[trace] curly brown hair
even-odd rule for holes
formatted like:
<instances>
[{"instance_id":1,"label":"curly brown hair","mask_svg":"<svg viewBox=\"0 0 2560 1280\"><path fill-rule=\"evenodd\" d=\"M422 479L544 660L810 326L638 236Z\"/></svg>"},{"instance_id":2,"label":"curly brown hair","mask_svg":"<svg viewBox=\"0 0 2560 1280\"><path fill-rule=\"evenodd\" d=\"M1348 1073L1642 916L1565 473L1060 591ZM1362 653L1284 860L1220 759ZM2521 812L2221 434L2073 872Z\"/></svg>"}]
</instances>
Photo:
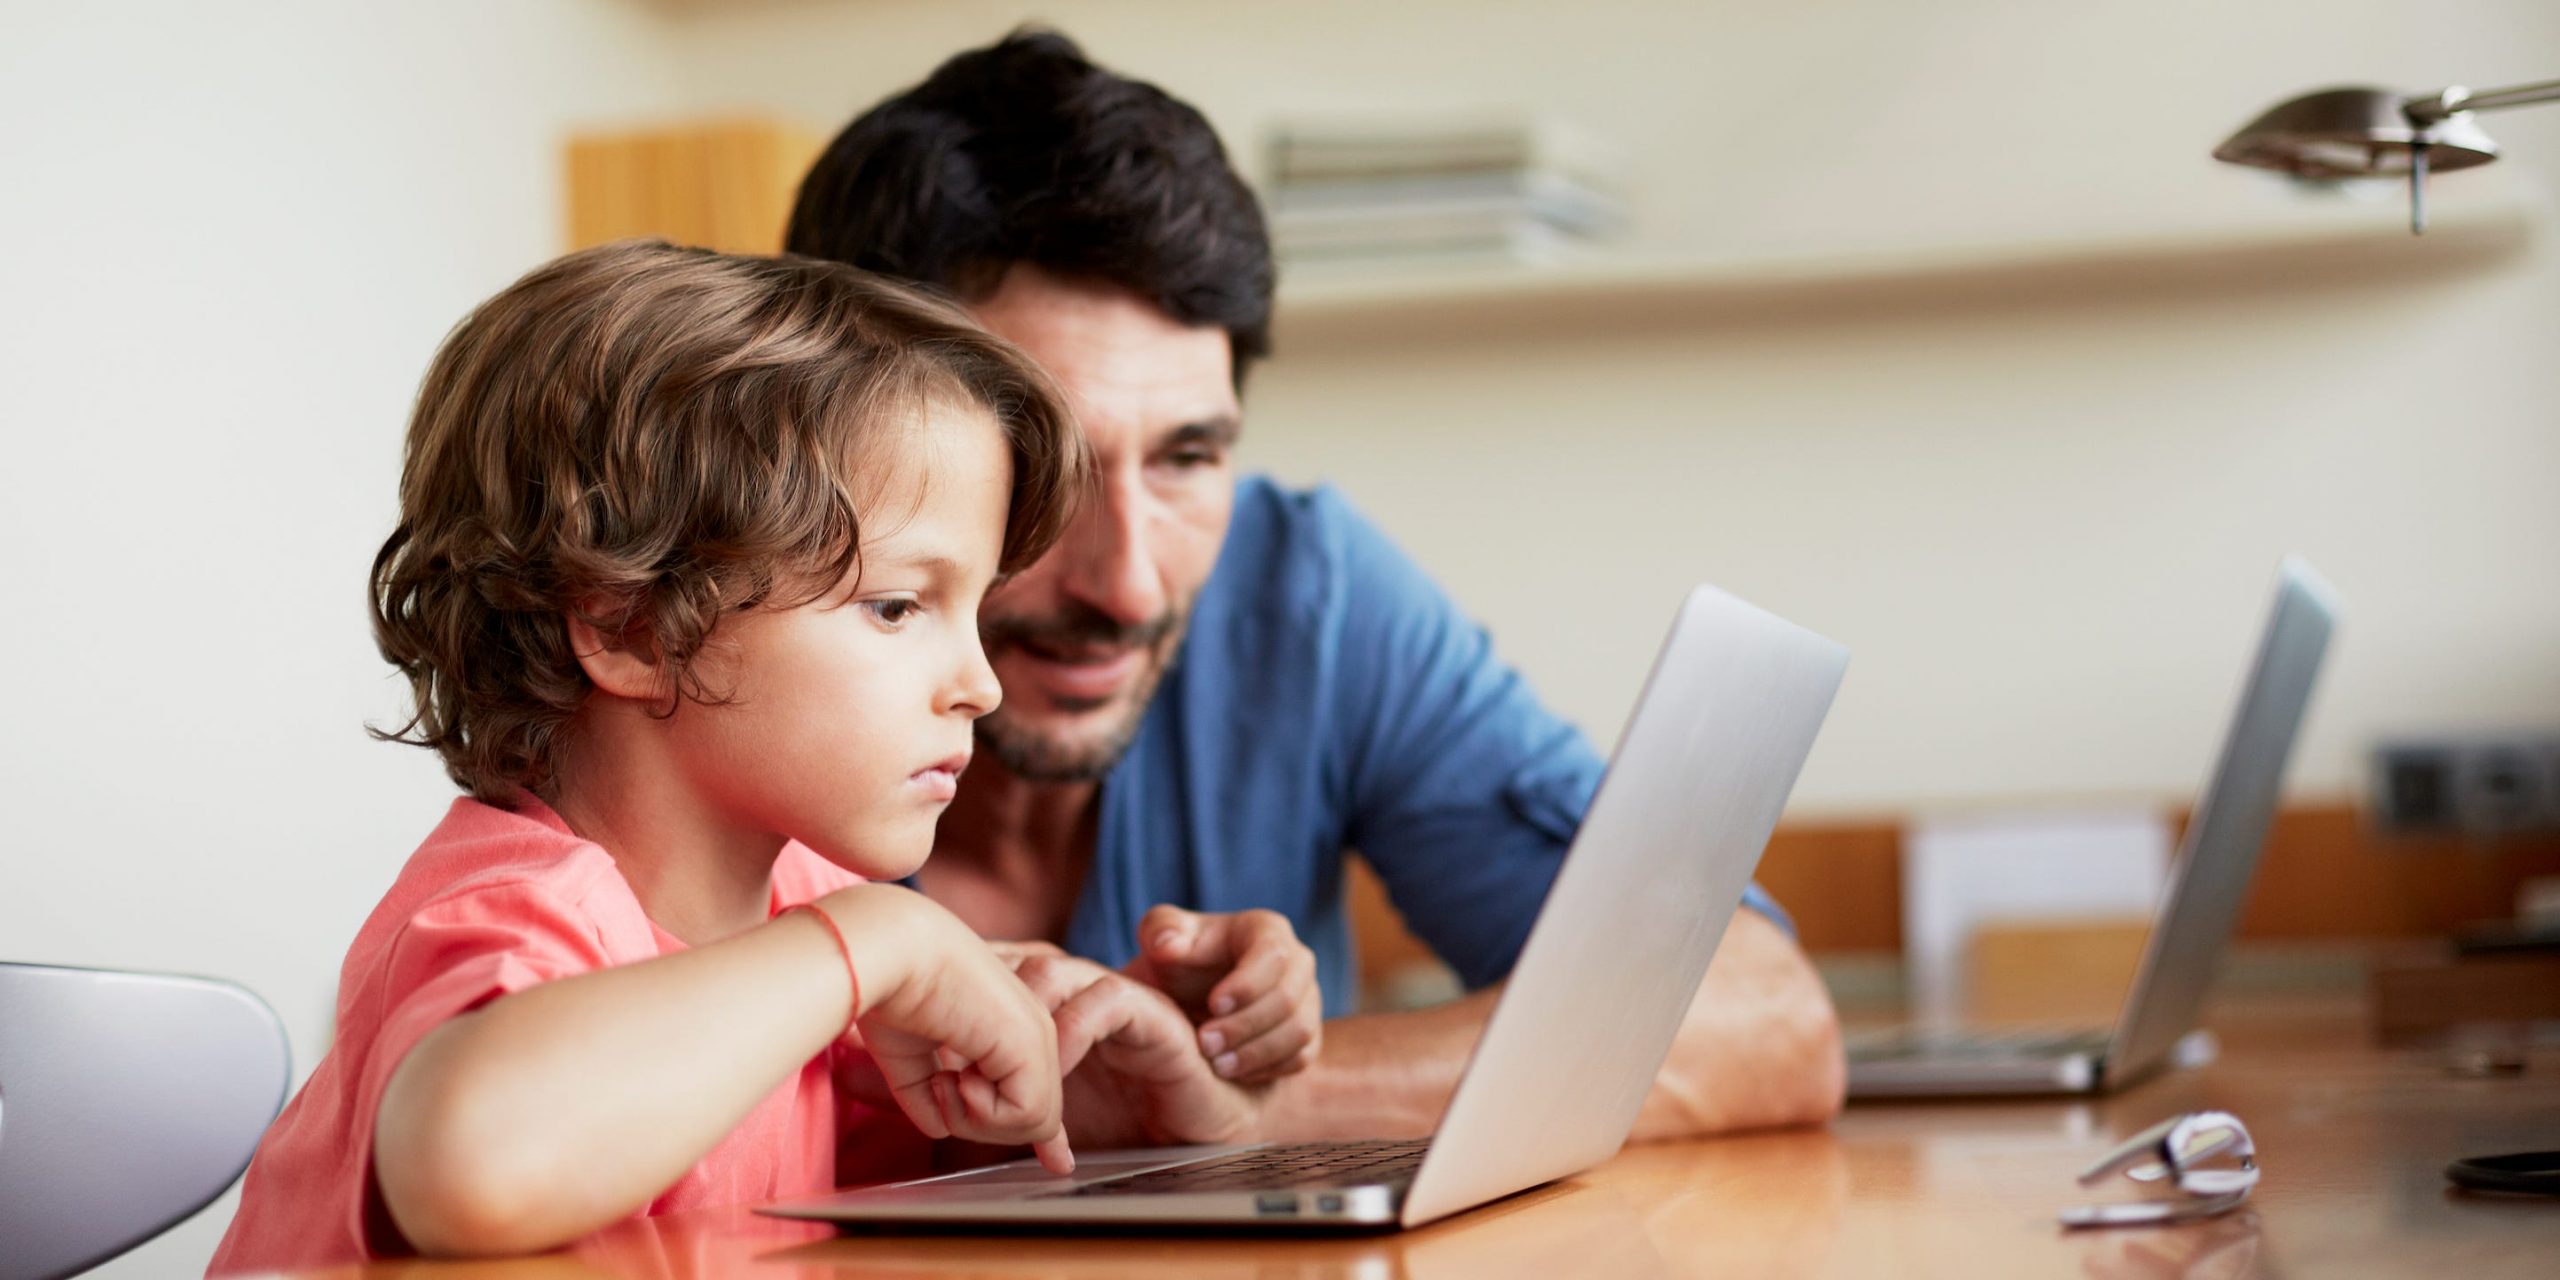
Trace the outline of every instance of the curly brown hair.
<instances>
[{"instance_id":1,"label":"curly brown hair","mask_svg":"<svg viewBox=\"0 0 2560 1280\"><path fill-rule=\"evenodd\" d=\"M398 524L375 558L371 578L374 633L381 652L409 680L417 709L405 724L374 736L434 748L457 784L484 801L503 804L556 778L571 719L591 687L566 636L568 614L654 653L672 679L670 702L718 700L696 680L692 663L720 619L735 612L808 604L858 571L862 445L880 428L935 402L981 405L995 417L1008 443L1013 477L1000 566L1008 573L1032 563L1064 530L1086 466L1080 438L1057 391L1034 363L947 304L913 288L840 265L802 258L752 258L628 241L571 254L532 272L473 311L446 339L425 376L406 439Z\"/></svg>"}]
</instances>

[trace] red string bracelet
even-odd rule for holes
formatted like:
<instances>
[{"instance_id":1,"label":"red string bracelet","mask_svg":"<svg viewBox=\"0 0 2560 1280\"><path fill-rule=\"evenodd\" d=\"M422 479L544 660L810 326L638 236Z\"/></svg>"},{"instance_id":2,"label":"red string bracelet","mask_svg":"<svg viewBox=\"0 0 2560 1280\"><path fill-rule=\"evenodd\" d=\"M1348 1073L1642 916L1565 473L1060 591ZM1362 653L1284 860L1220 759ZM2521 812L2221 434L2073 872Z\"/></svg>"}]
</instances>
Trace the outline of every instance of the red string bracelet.
<instances>
[{"instance_id":1,"label":"red string bracelet","mask_svg":"<svg viewBox=\"0 0 2560 1280\"><path fill-rule=\"evenodd\" d=\"M841 930L828 913L813 903L800 903L786 909L784 915L802 911L807 912L825 927L843 960L850 991L850 1012L848 1016L847 1032L851 1031L862 1009L860 985L848 944Z\"/></svg>"}]
</instances>

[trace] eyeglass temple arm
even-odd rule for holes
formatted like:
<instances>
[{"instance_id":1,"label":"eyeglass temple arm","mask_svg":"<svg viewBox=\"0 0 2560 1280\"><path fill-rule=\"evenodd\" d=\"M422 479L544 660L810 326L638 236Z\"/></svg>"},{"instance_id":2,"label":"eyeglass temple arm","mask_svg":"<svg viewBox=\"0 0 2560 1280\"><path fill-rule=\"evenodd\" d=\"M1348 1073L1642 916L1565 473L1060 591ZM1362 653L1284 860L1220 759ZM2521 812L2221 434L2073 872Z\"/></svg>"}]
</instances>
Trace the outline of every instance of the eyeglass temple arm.
<instances>
[{"instance_id":1,"label":"eyeglass temple arm","mask_svg":"<svg viewBox=\"0 0 2560 1280\"><path fill-rule=\"evenodd\" d=\"M2080 1185L2090 1185L2115 1173L2139 1160L2155 1156L2162 1142L2186 1116L2173 1116L2127 1138L2078 1176Z\"/></svg>"},{"instance_id":2,"label":"eyeglass temple arm","mask_svg":"<svg viewBox=\"0 0 2560 1280\"><path fill-rule=\"evenodd\" d=\"M2227 1112L2207 1111L2170 1117L2124 1140L2077 1178L2081 1185L2090 1185L2144 1159L2174 1156L2173 1162L2203 1160L2235 1149L2245 1158L2254 1159L2254 1145L2241 1121ZM2225 1130L2217 1139L2193 1151L2173 1151L2171 1139L2184 1126L2202 1127L2209 1124Z\"/></svg>"}]
</instances>

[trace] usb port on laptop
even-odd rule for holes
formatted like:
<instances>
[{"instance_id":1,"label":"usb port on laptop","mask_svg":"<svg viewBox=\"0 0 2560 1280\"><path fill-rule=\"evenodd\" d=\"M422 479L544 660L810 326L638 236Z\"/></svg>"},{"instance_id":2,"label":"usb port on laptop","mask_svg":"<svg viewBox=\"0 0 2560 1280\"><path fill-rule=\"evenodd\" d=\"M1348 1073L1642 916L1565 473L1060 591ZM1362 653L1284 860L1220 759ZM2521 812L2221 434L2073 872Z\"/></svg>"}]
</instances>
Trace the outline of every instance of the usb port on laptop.
<instances>
[{"instance_id":1,"label":"usb port on laptop","mask_svg":"<svg viewBox=\"0 0 2560 1280\"><path fill-rule=\"evenodd\" d=\"M1282 1215L1296 1215L1300 1209L1298 1198L1293 1194L1261 1194L1256 1196L1255 1205L1257 1214Z\"/></svg>"}]
</instances>

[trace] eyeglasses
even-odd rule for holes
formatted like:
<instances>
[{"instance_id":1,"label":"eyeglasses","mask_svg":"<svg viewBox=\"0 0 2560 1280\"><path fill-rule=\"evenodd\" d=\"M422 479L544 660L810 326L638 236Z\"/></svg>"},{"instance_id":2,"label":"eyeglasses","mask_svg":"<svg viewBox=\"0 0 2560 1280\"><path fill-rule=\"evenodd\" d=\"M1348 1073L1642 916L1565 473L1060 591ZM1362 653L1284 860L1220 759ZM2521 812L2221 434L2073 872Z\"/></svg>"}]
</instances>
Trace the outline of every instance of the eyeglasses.
<instances>
[{"instance_id":1,"label":"eyeglasses","mask_svg":"<svg viewBox=\"0 0 2560 1280\"><path fill-rule=\"evenodd\" d=\"M2182 1197L2077 1206L2064 1210L2059 1219L2067 1228L2178 1222L2213 1216L2239 1207L2259 1180L2253 1141L2239 1118L2222 1111L2204 1111L2170 1118L2127 1139L2077 1179L2087 1187L2120 1172L2140 1184L2166 1183Z\"/></svg>"}]
</instances>

